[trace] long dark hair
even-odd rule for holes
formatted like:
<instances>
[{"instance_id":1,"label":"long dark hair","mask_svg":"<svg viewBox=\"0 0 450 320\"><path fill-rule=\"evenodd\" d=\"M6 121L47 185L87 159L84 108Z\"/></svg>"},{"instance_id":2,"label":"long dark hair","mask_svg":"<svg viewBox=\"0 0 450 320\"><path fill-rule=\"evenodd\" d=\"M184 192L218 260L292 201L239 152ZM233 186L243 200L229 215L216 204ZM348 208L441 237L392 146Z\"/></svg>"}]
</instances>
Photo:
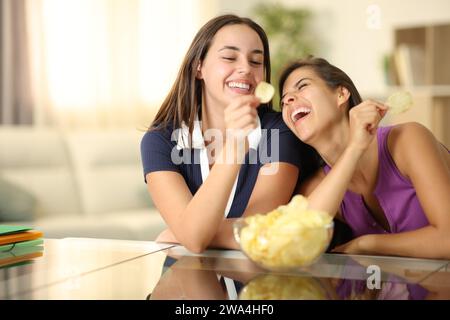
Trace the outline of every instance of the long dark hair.
<instances>
[{"instance_id":1,"label":"long dark hair","mask_svg":"<svg viewBox=\"0 0 450 320\"><path fill-rule=\"evenodd\" d=\"M280 98L282 95L283 87L285 82L291 73L297 69L305 67L311 68L327 85L331 89L336 89L341 86L346 88L350 93L350 97L348 102L349 106L348 110L362 102L362 99L354 83L346 73L337 67L331 64L326 59L310 56L309 57L295 61L286 66L282 71L279 82L279 86Z\"/></svg>"},{"instance_id":2,"label":"long dark hair","mask_svg":"<svg viewBox=\"0 0 450 320\"><path fill-rule=\"evenodd\" d=\"M264 30L256 23L248 18L244 18L233 15L223 15L212 19L203 26L198 32L192 42L185 56L175 81L169 93L162 104L157 114L154 119L150 129L159 129L168 127L170 124L174 128L179 128L183 122L188 124L189 131L192 135L195 117L199 111L202 97L202 80L196 79L197 67L205 57L216 33L225 26L230 25L242 24L247 26L254 30L259 36L263 44L264 54L265 81L270 82L271 71L269 46L267 36ZM272 104L270 103L265 106L272 110Z\"/></svg>"}]
</instances>

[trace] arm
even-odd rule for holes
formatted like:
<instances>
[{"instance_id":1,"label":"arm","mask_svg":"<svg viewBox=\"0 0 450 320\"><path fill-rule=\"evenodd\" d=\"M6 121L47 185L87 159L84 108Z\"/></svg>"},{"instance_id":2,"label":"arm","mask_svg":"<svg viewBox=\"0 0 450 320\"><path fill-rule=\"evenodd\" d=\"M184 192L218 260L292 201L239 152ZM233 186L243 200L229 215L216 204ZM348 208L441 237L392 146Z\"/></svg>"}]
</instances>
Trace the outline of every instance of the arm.
<instances>
[{"instance_id":1,"label":"arm","mask_svg":"<svg viewBox=\"0 0 450 320\"><path fill-rule=\"evenodd\" d=\"M442 148L430 132L423 126L413 123L409 123L394 128L388 138L388 146L392 156L398 168L403 175L411 180L421 204L429 221L430 225L416 230L395 234L369 235L358 238L343 246L337 251L343 251L349 253L358 253L406 256L425 258L450 259L450 178L449 155L442 153Z\"/></svg>"},{"instance_id":2,"label":"arm","mask_svg":"<svg viewBox=\"0 0 450 320\"><path fill-rule=\"evenodd\" d=\"M226 295L217 277L216 271L200 270L185 268L177 268L174 266L165 272L153 290L151 297L152 300L161 300L184 299L195 300L199 299L208 300L222 300L226 299Z\"/></svg>"},{"instance_id":3,"label":"arm","mask_svg":"<svg viewBox=\"0 0 450 320\"><path fill-rule=\"evenodd\" d=\"M248 204L243 216L247 216L258 213L266 213L288 202L293 193L299 174L299 169L292 164L284 163L277 163L275 164L267 164L263 167L274 165L278 165L278 172L274 175L270 176L259 174L254 188ZM221 219L219 228L211 241L208 247L235 249L239 249L239 246L234 239L233 232L233 225L237 218ZM157 241L170 242L178 243L179 242L170 229L167 229L157 237ZM175 204L178 200L174 200L170 201ZM171 183L166 179L166 183Z\"/></svg>"},{"instance_id":4,"label":"arm","mask_svg":"<svg viewBox=\"0 0 450 320\"><path fill-rule=\"evenodd\" d=\"M298 187L295 194L299 194L305 196L305 197L309 197L310 195L322 182L325 179L326 175L322 169L322 168L318 170L313 174L313 175L306 180L300 185ZM340 208L338 208L336 214L336 218L337 218L343 222L345 222L343 218L341 213Z\"/></svg>"},{"instance_id":5,"label":"arm","mask_svg":"<svg viewBox=\"0 0 450 320\"><path fill-rule=\"evenodd\" d=\"M207 178L193 196L182 176L178 172L156 171L147 174L148 190L156 206L166 222L170 230L178 241L191 251L198 253L203 251L211 242L221 224L228 199L236 177L239 172L243 157L245 157L245 150L248 146L246 135L255 127L257 114L256 110L259 100L253 96L248 95L235 98L224 111L227 137L221 149L215 149L217 156Z\"/></svg>"},{"instance_id":6,"label":"arm","mask_svg":"<svg viewBox=\"0 0 450 320\"><path fill-rule=\"evenodd\" d=\"M287 163L264 164L263 168L267 168L272 165L278 165L278 172L273 175L267 175L259 174L248 204L243 216L247 216L259 213L265 213L275 209L279 206L285 204L290 200L295 188L299 174L299 169L294 165ZM239 246L234 239L233 232L233 224L237 219L224 219L221 224L219 230L210 245L212 247L216 247L234 249L239 249Z\"/></svg>"},{"instance_id":7,"label":"arm","mask_svg":"<svg viewBox=\"0 0 450 320\"><path fill-rule=\"evenodd\" d=\"M367 100L356 106L350 110L349 123L350 136L348 145L340 156L330 172L327 175L317 176L303 189L307 192L308 203L311 208L324 211L334 215L339 211L339 207L342 200L359 161L361 157L373 141L378 125L386 111L387 107L375 101Z\"/></svg>"},{"instance_id":8,"label":"arm","mask_svg":"<svg viewBox=\"0 0 450 320\"><path fill-rule=\"evenodd\" d=\"M237 176L240 166L237 162L231 163L217 161L211 170L205 182L204 182L193 197L184 179L179 173L164 171L151 172L147 175L148 189L156 206L178 241L191 251L198 253L204 250L211 241L220 225L223 219L223 213L236 176ZM225 157L224 151L218 157Z\"/></svg>"}]
</instances>

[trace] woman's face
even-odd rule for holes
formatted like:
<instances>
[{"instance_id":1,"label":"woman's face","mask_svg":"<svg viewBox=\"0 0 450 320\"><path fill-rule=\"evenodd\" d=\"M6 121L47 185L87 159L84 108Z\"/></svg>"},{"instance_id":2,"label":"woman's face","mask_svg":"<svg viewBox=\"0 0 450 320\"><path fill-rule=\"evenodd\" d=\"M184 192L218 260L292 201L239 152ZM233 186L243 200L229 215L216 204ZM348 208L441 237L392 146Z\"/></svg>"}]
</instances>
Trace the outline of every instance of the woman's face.
<instances>
[{"instance_id":1,"label":"woman's face","mask_svg":"<svg viewBox=\"0 0 450 320\"><path fill-rule=\"evenodd\" d=\"M296 135L301 140L306 143L311 142L317 136L341 118L342 114L339 110L338 90L332 90L327 85L310 67L303 67L295 70L289 75L284 84L281 102L283 119L287 125Z\"/></svg>"},{"instance_id":2,"label":"woman's face","mask_svg":"<svg viewBox=\"0 0 450 320\"><path fill-rule=\"evenodd\" d=\"M208 106L215 105L225 108L235 96L252 94L257 84L264 79L264 55L263 44L259 36L254 30L247 26L242 24L237 25L229 25L222 28L215 35L211 45L205 58L201 64L196 78L204 80L204 87L206 102Z\"/></svg>"}]
</instances>

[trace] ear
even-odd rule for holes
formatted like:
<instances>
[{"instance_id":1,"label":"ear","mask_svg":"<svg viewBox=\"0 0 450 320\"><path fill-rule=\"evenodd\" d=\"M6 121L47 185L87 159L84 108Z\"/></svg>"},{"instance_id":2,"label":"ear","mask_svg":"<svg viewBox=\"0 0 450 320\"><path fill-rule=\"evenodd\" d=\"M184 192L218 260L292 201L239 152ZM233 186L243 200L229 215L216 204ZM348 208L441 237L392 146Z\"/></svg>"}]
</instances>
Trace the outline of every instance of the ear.
<instances>
[{"instance_id":1,"label":"ear","mask_svg":"<svg viewBox=\"0 0 450 320\"><path fill-rule=\"evenodd\" d=\"M337 91L337 104L339 108L345 107L345 106L349 104L347 103L351 95L349 91L346 87L340 86Z\"/></svg>"},{"instance_id":2,"label":"ear","mask_svg":"<svg viewBox=\"0 0 450 320\"><path fill-rule=\"evenodd\" d=\"M203 79L203 77L201 71L202 63L200 60L199 62L196 69L196 78L199 79Z\"/></svg>"}]
</instances>

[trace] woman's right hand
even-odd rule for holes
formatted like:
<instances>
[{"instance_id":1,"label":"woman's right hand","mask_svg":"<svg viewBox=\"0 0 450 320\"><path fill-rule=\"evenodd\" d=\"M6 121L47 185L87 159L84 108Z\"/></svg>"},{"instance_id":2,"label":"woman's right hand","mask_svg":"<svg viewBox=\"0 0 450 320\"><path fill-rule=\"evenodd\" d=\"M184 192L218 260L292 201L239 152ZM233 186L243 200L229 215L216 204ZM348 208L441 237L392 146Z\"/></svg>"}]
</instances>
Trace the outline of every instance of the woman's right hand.
<instances>
[{"instance_id":1,"label":"woman's right hand","mask_svg":"<svg viewBox=\"0 0 450 320\"><path fill-rule=\"evenodd\" d=\"M257 126L257 119L258 115L256 110L260 103L259 99L253 95L246 95L237 97L225 108L224 113L224 117L226 129L227 138L240 139L242 140L245 137Z\"/></svg>"},{"instance_id":2,"label":"woman's right hand","mask_svg":"<svg viewBox=\"0 0 450 320\"><path fill-rule=\"evenodd\" d=\"M388 108L387 106L379 102L372 100L366 100L351 109L349 113L350 137L349 145L357 149L362 151L366 150L372 141L376 134L379 123L386 113Z\"/></svg>"}]
</instances>

